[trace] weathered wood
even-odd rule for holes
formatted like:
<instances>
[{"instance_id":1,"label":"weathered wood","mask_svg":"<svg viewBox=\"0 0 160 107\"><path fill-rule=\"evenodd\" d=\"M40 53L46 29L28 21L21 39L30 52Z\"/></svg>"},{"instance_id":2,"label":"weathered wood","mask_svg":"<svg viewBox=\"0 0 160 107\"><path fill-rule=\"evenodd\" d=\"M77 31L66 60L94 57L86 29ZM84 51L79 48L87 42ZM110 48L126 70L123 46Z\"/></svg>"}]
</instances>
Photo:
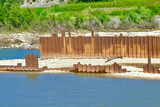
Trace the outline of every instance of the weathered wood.
<instances>
[{"instance_id":1,"label":"weathered wood","mask_svg":"<svg viewBox=\"0 0 160 107\"><path fill-rule=\"evenodd\" d=\"M148 53L150 50L151 54L151 57L156 58L160 58L160 48L159 44L160 40L159 41L160 37L142 36L131 36L133 37L126 36L122 36L122 33L121 35L117 37L113 36L108 37L106 36L94 36L94 32L92 29L92 36L88 37L81 37L83 36L75 37L71 37L71 34L69 30L69 37L65 37L65 33L66 32L62 31L62 37L59 37L55 34L52 35L52 37L40 37L40 57L43 58L63 57L102 57L111 56L109 57L118 56L135 58L146 58L148 57Z\"/></svg>"}]
</instances>

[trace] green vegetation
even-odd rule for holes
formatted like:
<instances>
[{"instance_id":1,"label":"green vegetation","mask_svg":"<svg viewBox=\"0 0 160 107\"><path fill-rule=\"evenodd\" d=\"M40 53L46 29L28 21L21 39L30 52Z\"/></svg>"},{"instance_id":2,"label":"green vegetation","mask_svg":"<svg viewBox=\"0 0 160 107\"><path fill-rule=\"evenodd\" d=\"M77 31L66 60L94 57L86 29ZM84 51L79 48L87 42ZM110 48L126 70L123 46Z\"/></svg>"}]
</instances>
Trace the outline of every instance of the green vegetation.
<instances>
[{"instance_id":1,"label":"green vegetation","mask_svg":"<svg viewBox=\"0 0 160 107\"><path fill-rule=\"evenodd\" d=\"M24 31L22 30L33 31L43 31L41 32L48 31L56 31L59 29L64 29L62 28L69 29L123 29L128 29L132 28L139 29L152 29L157 27L155 22L154 20L154 16L160 14L160 4L159 0L116 0L116 2L113 1L115 0L107 0L99 2L91 2L87 0L80 0L74 3L70 1L69 0L69 4L61 5L55 5L51 7L45 8L31 8L33 9L25 8L20 8L19 4L20 0L14 0L16 1L10 0L0 0L0 30L3 31L3 30L8 31L19 30ZM86 2L88 3L83 3Z\"/></svg>"}]
</instances>

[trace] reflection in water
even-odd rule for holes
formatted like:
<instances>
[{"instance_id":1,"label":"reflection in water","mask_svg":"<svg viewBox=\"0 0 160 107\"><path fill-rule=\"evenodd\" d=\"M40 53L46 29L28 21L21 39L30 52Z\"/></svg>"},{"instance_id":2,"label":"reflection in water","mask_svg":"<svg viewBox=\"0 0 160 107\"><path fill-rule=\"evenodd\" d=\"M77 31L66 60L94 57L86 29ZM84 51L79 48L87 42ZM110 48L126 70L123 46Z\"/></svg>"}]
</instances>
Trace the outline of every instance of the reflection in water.
<instances>
[{"instance_id":1,"label":"reflection in water","mask_svg":"<svg viewBox=\"0 0 160 107\"><path fill-rule=\"evenodd\" d=\"M85 73L75 73L74 75L78 77L88 77L92 78L99 77L107 77L107 75L105 74L97 74L93 73L95 74Z\"/></svg>"},{"instance_id":2,"label":"reflection in water","mask_svg":"<svg viewBox=\"0 0 160 107\"><path fill-rule=\"evenodd\" d=\"M26 76L27 74L27 78L31 79L32 78L39 78L39 73L27 73Z\"/></svg>"}]
</instances>

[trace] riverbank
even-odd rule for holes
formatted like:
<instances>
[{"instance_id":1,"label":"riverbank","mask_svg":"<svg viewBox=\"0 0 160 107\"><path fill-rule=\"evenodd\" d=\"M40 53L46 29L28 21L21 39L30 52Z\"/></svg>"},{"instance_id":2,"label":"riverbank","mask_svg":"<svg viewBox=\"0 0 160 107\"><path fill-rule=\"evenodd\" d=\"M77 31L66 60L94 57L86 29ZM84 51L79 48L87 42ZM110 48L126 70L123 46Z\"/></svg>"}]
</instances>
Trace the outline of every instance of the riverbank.
<instances>
[{"instance_id":1,"label":"riverbank","mask_svg":"<svg viewBox=\"0 0 160 107\"><path fill-rule=\"evenodd\" d=\"M111 62L106 63L104 62L108 59L101 59L103 58L95 59L77 59L59 58L56 58L52 59L39 59L39 65L40 67L47 66L49 68L69 68L73 66L73 64L77 64L79 61L82 64L102 65L110 65L116 62L121 65L122 65L122 68L124 68L132 72L118 74L120 73L112 74L98 74L106 77L111 77L126 78L130 78L147 79L153 79L160 80L160 74L154 74L142 73L143 69L135 66L128 66L122 64L126 63L131 64L135 64L140 63L147 64L147 58L130 58L116 59L109 61ZM18 63L22 63L22 64L24 67L25 63L24 59L15 59L13 60L2 60L0 61L0 65L16 65ZM65 73L69 73L71 72L67 72L56 70L48 70L40 73L41 74L50 74ZM160 59L152 59L152 64L160 64ZM10 73L12 72L7 72L1 71L0 73ZM12 73L14 73L13 71Z\"/></svg>"},{"instance_id":2,"label":"riverbank","mask_svg":"<svg viewBox=\"0 0 160 107\"><path fill-rule=\"evenodd\" d=\"M52 35L51 33L35 33L23 32L21 33L0 33L0 48L14 48L31 49L39 49L39 37L48 37ZM160 36L160 30L146 31L134 31L136 32L130 31L120 31L116 30L118 31L95 31L95 36L118 36L122 33L125 36ZM91 36L91 32L86 30L82 30L84 31L79 31L71 32L71 35L74 36ZM59 31L58 36L62 36L61 35ZM68 32L66 32L66 36L68 36Z\"/></svg>"}]
</instances>

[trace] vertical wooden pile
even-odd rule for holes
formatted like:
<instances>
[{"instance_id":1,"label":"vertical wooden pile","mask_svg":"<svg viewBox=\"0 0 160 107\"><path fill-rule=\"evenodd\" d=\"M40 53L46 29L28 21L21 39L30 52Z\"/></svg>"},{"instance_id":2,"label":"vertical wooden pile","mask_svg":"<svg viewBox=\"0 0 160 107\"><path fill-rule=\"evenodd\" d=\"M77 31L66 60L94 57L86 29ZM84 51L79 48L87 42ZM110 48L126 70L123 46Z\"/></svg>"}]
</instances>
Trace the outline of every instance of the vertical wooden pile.
<instances>
[{"instance_id":1,"label":"vertical wooden pile","mask_svg":"<svg viewBox=\"0 0 160 107\"><path fill-rule=\"evenodd\" d=\"M125 69L122 69L120 65L116 63L112 64L114 65L102 66L98 65L94 65L88 64L90 65L84 64L85 65L80 64L80 62L77 63L79 64L75 64L74 63L73 68L70 72L79 73L108 73L106 74L113 73L121 73L130 72Z\"/></svg>"},{"instance_id":2,"label":"vertical wooden pile","mask_svg":"<svg viewBox=\"0 0 160 107\"><path fill-rule=\"evenodd\" d=\"M25 58L26 68L37 68L38 69L39 68L38 61L38 56L34 56L33 53L32 54L26 55Z\"/></svg>"},{"instance_id":3,"label":"vertical wooden pile","mask_svg":"<svg viewBox=\"0 0 160 107\"><path fill-rule=\"evenodd\" d=\"M131 36L133 37L123 36L121 33L120 36L106 37L108 36L94 36L94 32L92 29L91 36L92 37L84 37L80 36L76 37L71 37L71 33L69 29L68 35L69 33L69 37L67 37L65 36L65 32L63 29L61 32L61 37L58 37L57 34L53 34L52 37L40 37L40 54L41 58L45 58L62 57L88 57L104 57L111 56L109 57L118 56L134 58L147 58L148 56L148 51L150 51L152 59L153 58L160 58L160 37L150 36Z\"/></svg>"},{"instance_id":4,"label":"vertical wooden pile","mask_svg":"<svg viewBox=\"0 0 160 107\"><path fill-rule=\"evenodd\" d=\"M25 60L26 66L22 66L22 63L17 63L17 65L15 66L11 65L7 65L3 66L0 65L0 70L5 71L42 71L45 69L43 68L39 68L38 61L38 56L34 56L33 53L25 56Z\"/></svg>"},{"instance_id":5,"label":"vertical wooden pile","mask_svg":"<svg viewBox=\"0 0 160 107\"><path fill-rule=\"evenodd\" d=\"M148 58L148 64L146 64L143 68L143 72L146 73L156 73L154 74L159 73L160 73L160 71L158 67L155 67L151 65L151 55L149 53Z\"/></svg>"}]
</instances>

